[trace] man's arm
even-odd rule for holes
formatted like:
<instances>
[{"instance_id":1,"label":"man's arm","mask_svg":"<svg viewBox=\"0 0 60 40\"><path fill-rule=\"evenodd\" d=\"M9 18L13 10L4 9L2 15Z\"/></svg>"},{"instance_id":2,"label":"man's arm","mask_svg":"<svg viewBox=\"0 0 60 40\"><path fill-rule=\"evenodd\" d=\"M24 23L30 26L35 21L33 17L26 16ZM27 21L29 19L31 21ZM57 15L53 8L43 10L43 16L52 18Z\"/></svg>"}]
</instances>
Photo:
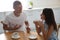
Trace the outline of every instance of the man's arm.
<instances>
[{"instance_id":1,"label":"man's arm","mask_svg":"<svg viewBox=\"0 0 60 40\"><path fill-rule=\"evenodd\" d=\"M0 22L3 24L3 28L4 30L8 30L8 25L4 23L3 22L3 21Z\"/></svg>"},{"instance_id":2,"label":"man's arm","mask_svg":"<svg viewBox=\"0 0 60 40\"><path fill-rule=\"evenodd\" d=\"M3 24L3 29L6 30L15 30L20 28L21 26L22 25L17 25L13 28L9 27L8 26L7 24L3 23L3 21L0 22Z\"/></svg>"},{"instance_id":3,"label":"man's arm","mask_svg":"<svg viewBox=\"0 0 60 40\"><path fill-rule=\"evenodd\" d=\"M29 33L31 29L30 30L28 21L25 21L26 29Z\"/></svg>"}]
</instances>

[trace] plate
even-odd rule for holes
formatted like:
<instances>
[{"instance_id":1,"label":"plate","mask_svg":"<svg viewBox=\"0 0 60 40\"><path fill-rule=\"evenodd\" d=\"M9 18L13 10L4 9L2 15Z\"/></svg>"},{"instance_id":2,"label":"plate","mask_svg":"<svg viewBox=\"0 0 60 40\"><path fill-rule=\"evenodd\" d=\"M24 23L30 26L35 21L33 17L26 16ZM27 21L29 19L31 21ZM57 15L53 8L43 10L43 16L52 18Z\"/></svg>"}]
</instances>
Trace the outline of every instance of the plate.
<instances>
[{"instance_id":1,"label":"plate","mask_svg":"<svg viewBox=\"0 0 60 40\"><path fill-rule=\"evenodd\" d=\"M11 38L15 39L19 39L20 37L18 32L14 32L13 34L12 32Z\"/></svg>"},{"instance_id":2,"label":"plate","mask_svg":"<svg viewBox=\"0 0 60 40\"><path fill-rule=\"evenodd\" d=\"M36 39L38 37L35 35L31 35L30 34L29 39Z\"/></svg>"},{"instance_id":3,"label":"plate","mask_svg":"<svg viewBox=\"0 0 60 40\"><path fill-rule=\"evenodd\" d=\"M19 39L21 37L19 36L12 36L13 39Z\"/></svg>"}]
</instances>

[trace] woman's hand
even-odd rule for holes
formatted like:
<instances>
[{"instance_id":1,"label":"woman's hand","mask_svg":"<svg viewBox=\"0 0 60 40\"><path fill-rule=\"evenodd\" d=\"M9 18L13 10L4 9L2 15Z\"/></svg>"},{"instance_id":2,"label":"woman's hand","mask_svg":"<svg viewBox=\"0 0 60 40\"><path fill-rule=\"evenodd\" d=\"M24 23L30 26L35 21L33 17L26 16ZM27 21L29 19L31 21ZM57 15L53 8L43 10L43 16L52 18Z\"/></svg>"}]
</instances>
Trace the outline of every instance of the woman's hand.
<instances>
[{"instance_id":1,"label":"woman's hand","mask_svg":"<svg viewBox=\"0 0 60 40\"><path fill-rule=\"evenodd\" d=\"M32 22L36 25L38 25L38 21L34 21Z\"/></svg>"},{"instance_id":2,"label":"woman's hand","mask_svg":"<svg viewBox=\"0 0 60 40\"><path fill-rule=\"evenodd\" d=\"M41 29L39 25L39 21L33 21L34 25L35 23L37 33L39 34L37 35L40 35Z\"/></svg>"},{"instance_id":3,"label":"woman's hand","mask_svg":"<svg viewBox=\"0 0 60 40\"><path fill-rule=\"evenodd\" d=\"M49 39L47 37L47 32L45 30L43 22L42 23L40 20L39 25L43 34L43 36L44 40L45 40Z\"/></svg>"}]
</instances>

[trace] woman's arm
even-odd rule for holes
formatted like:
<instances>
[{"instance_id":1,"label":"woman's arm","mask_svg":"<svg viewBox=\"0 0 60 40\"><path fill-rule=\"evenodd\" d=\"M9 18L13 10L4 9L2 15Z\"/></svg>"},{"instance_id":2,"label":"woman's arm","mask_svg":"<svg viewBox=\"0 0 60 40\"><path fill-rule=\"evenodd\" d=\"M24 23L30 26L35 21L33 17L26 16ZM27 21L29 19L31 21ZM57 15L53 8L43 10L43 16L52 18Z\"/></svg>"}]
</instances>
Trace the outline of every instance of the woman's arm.
<instances>
[{"instance_id":1,"label":"woman's arm","mask_svg":"<svg viewBox=\"0 0 60 40\"><path fill-rule=\"evenodd\" d=\"M47 40L47 31L45 31L44 25L41 21L38 23L41 29L43 36L44 40Z\"/></svg>"},{"instance_id":2,"label":"woman's arm","mask_svg":"<svg viewBox=\"0 0 60 40\"><path fill-rule=\"evenodd\" d=\"M44 40L48 40L48 39L53 31L53 26L52 26L46 31L45 32L44 25L42 22L39 22L39 24L43 33Z\"/></svg>"},{"instance_id":3,"label":"woman's arm","mask_svg":"<svg viewBox=\"0 0 60 40\"><path fill-rule=\"evenodd\" d=\"M40 35L41 29L38 24L39 21L33 21L34 25L35 23L36 30L38 34L39 35Z\"/></svg>"},{"instance_id":4,"label":"woman's arm","mask_svg":"<svg viewBox=\"0 0 60 40\"><path fill-rule=\"evenodd\" d=\"M48 39L51 35L54 29L53 30L53 26L49 26L51 27L49 28L47 33L47 37Z\"/></svg>"}]
</instances>

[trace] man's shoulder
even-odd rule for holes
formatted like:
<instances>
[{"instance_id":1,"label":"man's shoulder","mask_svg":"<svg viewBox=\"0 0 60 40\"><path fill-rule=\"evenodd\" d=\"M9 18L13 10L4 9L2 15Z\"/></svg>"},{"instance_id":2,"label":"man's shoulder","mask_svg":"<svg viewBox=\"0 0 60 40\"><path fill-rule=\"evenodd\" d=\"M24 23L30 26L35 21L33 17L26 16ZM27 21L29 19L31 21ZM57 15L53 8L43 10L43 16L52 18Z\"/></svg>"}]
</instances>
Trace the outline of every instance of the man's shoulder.
<instances>
[{"instance_id":1,"label":"man's shoulder","mask_svg":"<svg viewBox=\"0 0 60 40\"><path fill-rule=\"evenodd\" d=\"M22 15L25 16L26 16L26 14L23 10Z\"/></svg>"},{"instance_id":2,"label":"man's shoulder","mask_svg":"<svg viewBox=\"0 0 60 40\"><path fill-rule=\"evenodd\" d=\"M13 16L13 12L11 12L7 15L5 16L8 17L8 18Z\"/></svg>"}]
</instances>

